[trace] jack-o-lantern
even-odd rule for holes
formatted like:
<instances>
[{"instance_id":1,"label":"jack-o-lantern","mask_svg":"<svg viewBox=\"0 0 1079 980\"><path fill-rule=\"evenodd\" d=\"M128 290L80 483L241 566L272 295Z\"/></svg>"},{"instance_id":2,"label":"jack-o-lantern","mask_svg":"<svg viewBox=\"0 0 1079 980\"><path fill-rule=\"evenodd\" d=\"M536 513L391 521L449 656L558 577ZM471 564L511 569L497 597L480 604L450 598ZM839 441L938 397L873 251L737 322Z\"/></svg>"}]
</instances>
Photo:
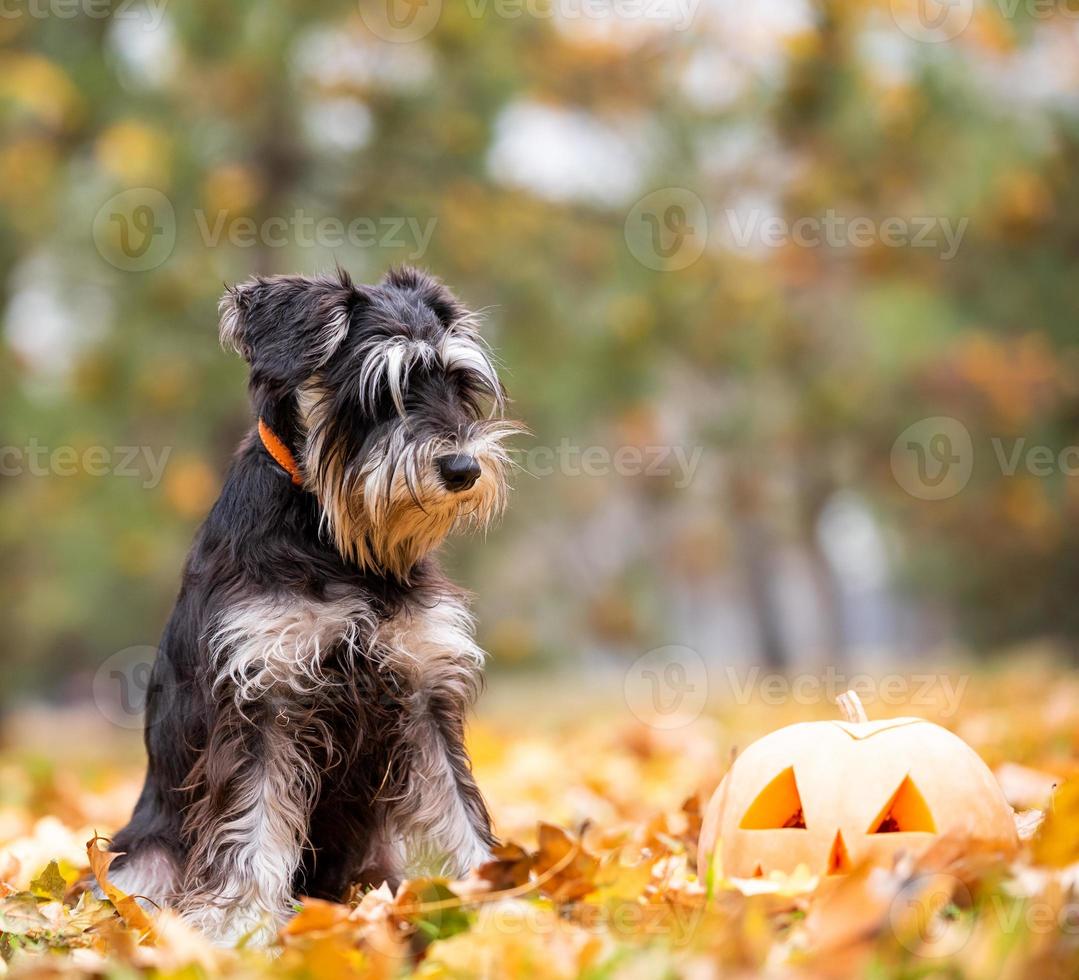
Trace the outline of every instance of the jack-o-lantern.
<instances>
[{"instance_id":1,"label":"jack-o-lantern","mask_svg":"<svg viewBox=\"0 0 1079 980\"><path fill-rule=\"evenodd\" d=\"M1013 813L988 766L958 736L918 717L869 722L856 695L849 692L838 699L847 720L797 723L759 739L739 755L716 791L706 810L699 843L698 870L703 879L714 862L729 877L755 877L775 870L790 873L803 864L813 874L841 874L862 863L887 864L901 851L918 853L940 833L958 831L980 847L1011 854L1018 845Z\"/></svg>"}]
</instances>

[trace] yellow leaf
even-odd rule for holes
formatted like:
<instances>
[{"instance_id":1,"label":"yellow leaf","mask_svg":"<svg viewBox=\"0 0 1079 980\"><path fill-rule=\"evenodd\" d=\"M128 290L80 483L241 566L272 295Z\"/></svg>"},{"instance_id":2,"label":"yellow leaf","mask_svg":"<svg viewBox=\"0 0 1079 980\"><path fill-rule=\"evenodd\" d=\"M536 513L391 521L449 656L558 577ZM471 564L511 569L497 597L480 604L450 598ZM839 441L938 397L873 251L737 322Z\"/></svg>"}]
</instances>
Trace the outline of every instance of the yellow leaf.
<instances>
[{"instance_id":1,"label":"yellow leaf","mask_svg":"<svg viewBox=\"0 0 1079 980\"><path fill-rule=\"evenodd\" d=\"M492 848L492 860L481 866L477 872L480 878L490 883L492 890L499 891L520 887L528 881L535 859L517 844L511 842Z\"/></svg>"},{"instance_id":2,"label":"yellow leaf","mask_svg":"<svg viewBox=\"0 0 1079 980\"><path fill-rule=\"evenodd\" d=\"M324 932L349 921L350 909L346 906L309 897L303 899L301 910L283 927L282 934L286 936L297 936L312 933Z\"/></svg>"},{"instance_id":3,"label":"yellow leaf","mask_svg":"<svg viewBox=\"0 0 1079 980\"><path fill-rule=\"evenodd\" d=\"M108 880L108 869L119 853L104 850L98 846L99 842L108 843L107 839L96 835L87 844L87 853L92 872L97 882L106 896L113 905L127 926L146 936L153 935L153 923L134 898L125 894Z\"/></svg>"},{"instance_id":4,"label":"yellow leaf","mask_svg":"<svg viewBox=\"0 0 1079 980\"><path fill-rule=\"evenodd\" d=\"M570 902L581 898L596 888L595 877L600 864L595 857L585 851L579 841L574 841L566 831L550 824L539 823L539 848L536 858L535 870L542 882L540 891L558 902Z\"/></svg>"},{"instance_id":5,"label":"yellow leaf","mask_svg":"<svg viewBox=\"0 0 1079 980\"><path fill-rule=\"evenodd\" d=\"M1079 861L1079 781L1073 779L1066 782L1057 790L1040 831L1034 841L1033 850L1035 859L1038 863L1054 867L1066 867Z\"/></svg>"},{"instance_id":6,"label":"yellow leaf","mask_svg":"<svg viewBox=\"0 0 1079 980\"><path fill-rule=\"evenodd\" d=\"M30 882L30 890L36 897L62 901L67 888L67 884L60 871L56 861L51 861L45 870L36 878Z\"/></svg>"}]
</instances>

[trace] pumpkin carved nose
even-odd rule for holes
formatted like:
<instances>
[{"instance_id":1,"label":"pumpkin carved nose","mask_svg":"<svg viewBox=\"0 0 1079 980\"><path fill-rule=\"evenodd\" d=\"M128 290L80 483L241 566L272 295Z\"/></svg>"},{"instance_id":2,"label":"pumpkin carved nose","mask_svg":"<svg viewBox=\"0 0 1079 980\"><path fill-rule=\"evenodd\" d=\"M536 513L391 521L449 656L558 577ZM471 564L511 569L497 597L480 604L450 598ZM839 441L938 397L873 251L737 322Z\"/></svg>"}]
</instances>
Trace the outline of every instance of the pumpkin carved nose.
<instances>
[{"instance_id":1,"label":"pumpkin carved nose","mask_svg":"<svg viewBox=\"0 0 1079 980\"><path fill-rule=\"evenodd\" d=\"M851 870L852 862L842 836L841 831L837 831L829 854L827 874L832 875L846 874Z\"/></svg>"}]
</instances>

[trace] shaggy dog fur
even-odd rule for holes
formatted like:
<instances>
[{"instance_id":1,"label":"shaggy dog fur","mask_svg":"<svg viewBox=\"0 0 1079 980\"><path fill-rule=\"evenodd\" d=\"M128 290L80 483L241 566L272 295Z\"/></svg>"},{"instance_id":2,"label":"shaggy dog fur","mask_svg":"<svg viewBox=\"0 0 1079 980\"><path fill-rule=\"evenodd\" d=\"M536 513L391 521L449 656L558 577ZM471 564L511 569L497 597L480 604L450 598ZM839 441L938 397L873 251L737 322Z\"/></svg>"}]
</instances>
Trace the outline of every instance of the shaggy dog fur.
<instances>
[{"instance_id":1,"label":"shaggy dog fur","mask_svg":"<svg viewBox=\"0 0 1079 980\"><path fill-rule=\"evenodd\" d=\"M505 505L507 458L501 442L520 428L502 419L503 390L474 319L442 284L419 271L392 271L377 287L355 286L347 275L257 278L229 290L221 301L221 340L248 361L254 413L294 456L299 472L295 481L268 450L255 427L240 446L221 494L189 552L180 593L159 648L146 715L147 778L130 822L114 839L111 878L124 891L176 908L218 942L272 939L300 892L339 899L351 884L393 883L422 869L460 875L487 858L494 839L463 743L463 723L480 686L484 654L475 643L465 594L443 576L432 552L449 532L463 525L485 526Z\"/></svg>"}]
</instances>

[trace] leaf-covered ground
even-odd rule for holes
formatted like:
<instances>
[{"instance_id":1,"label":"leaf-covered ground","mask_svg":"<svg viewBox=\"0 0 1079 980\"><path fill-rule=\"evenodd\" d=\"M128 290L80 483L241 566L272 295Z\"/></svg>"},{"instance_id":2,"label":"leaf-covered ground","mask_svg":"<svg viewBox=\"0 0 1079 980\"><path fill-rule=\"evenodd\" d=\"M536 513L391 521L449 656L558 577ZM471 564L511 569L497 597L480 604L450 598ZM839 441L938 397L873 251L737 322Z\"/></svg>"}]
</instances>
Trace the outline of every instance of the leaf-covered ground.
<instances>
[{"instance_id":1,"label":"leaf-covered ground","mask_svg":"<svg viewBox=\"0 0 1079 980\"><path fill-rule=\"evenodd\" d=\"M708 978L753 975L1067 978L1079 976L1079 682L1063 668L1031 663L972 677L955 715L942 719L943 705L921 704L916 712L867 704L876 717L914 713L945 723L973 745L993 768L1016 812L1023 844L1019 857L1006 863L947 834L920 858L823 880L806 873L740 881L717 876L707 889L694 873L701 808L739 746L785 723L833 715L828 703L719 705L673 728L650 724L628 709L616 680L608 694L547 682L496 686L471 739L477 771L505 843L496 861L466 881L422 880L354 896L346 905L304 902L271 951L214 949L169 911L147 916L118 892L106 903L78 891L92 861L104 871L93 838L122 824L139 785L137 735L111 728L92 710L25 710L5 723L0 773L0 970L15 976L92 975L362 977Z\"/></svg>"}]
</instances>

